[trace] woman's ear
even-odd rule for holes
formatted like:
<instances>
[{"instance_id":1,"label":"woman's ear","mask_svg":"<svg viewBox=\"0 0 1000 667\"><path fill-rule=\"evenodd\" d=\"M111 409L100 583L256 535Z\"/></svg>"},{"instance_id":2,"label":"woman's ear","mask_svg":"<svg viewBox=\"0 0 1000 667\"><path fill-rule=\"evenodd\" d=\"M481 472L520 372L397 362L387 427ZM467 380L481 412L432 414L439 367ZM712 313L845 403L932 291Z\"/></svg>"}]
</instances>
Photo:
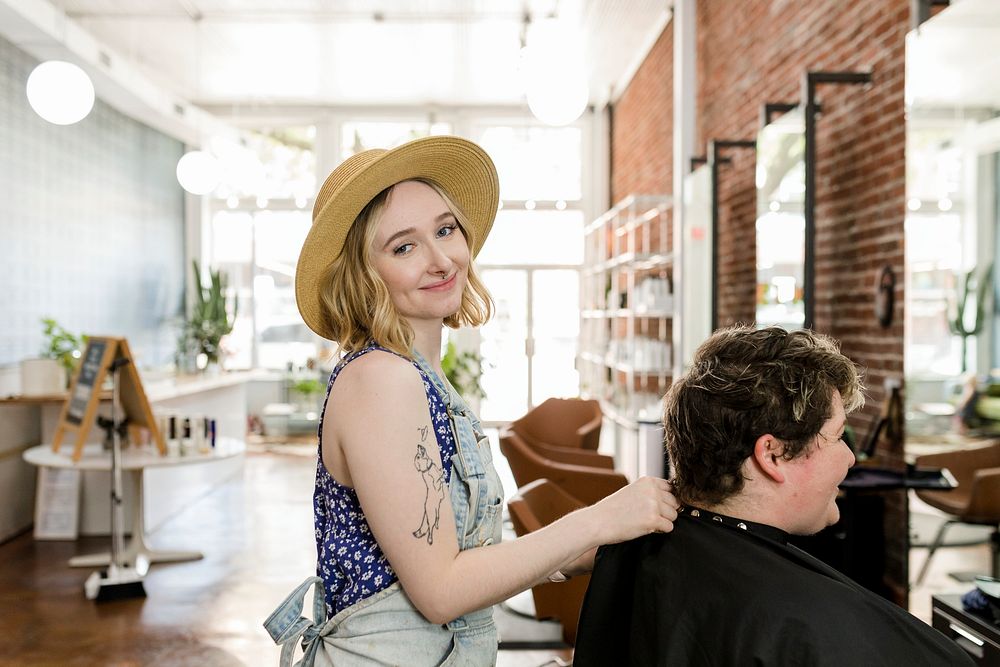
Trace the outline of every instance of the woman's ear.
<instances>
[{"instance_id":1,"label":"woman's ear","mask_svg":"<svg viewBox=\"0 0 1000 667\"><path fill-rule=\"evenodd\" d=\"M777 438L770 434L764 434L755 441L753 452L753 458L758 468L768 477L775 482L782 483L786 480L781 465L784 461L782 457L784 446Z\"/></svg>"}]
</instances>

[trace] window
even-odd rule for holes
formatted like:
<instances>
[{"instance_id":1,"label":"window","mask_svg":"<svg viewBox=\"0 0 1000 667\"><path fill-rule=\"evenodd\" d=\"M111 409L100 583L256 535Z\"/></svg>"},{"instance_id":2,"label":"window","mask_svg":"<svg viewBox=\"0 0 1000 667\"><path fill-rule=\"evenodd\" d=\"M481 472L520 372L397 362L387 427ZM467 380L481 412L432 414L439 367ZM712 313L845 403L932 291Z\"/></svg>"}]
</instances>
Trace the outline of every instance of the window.
<instances>
[{"instance_id":1,"label":"window","mask_svg":"<svg viewBox=\"0 0 1000 667\"><path fill-rule=\"evenodd\" d=\"M343 160L362 151L374 148L391 148L417 138L435 135L448 134L451 130L450 124L439 122L409 121L351 121L342 123L340 141L340 159Z\"/></svg>"}]
</instances>

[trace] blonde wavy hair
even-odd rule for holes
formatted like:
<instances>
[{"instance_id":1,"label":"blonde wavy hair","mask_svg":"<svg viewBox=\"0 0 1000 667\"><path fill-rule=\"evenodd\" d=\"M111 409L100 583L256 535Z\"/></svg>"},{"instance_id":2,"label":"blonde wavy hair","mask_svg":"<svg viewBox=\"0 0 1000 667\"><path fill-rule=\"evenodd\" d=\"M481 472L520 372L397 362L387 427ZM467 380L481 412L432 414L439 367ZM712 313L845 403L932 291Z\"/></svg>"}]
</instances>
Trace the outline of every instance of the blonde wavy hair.
<instances>
[{"instance_id":1,"label":"blonde wavy hair","mask_svg":"<svg viewBox=\"0 0 1000 667\"><path fill-rule=\"evenodd\" d=\"M374 267L371 256L378 226L395 185L384 190L368 203L351 226L340 254L323 273L320 280L320 301L322 314L340 348L340 353L346 355L361 349L371 342L410 358L414 334L410 325L396 310L387 287ZM491 318L494 306L491 295L479 277L471 260L475 241L467 217L440 185L425 179L410 179L426 184L437 192L455 217L470 250L470 264L459 310L444 319L444 324L450 328L481 326Z\"/></svg>"}]
</instances>

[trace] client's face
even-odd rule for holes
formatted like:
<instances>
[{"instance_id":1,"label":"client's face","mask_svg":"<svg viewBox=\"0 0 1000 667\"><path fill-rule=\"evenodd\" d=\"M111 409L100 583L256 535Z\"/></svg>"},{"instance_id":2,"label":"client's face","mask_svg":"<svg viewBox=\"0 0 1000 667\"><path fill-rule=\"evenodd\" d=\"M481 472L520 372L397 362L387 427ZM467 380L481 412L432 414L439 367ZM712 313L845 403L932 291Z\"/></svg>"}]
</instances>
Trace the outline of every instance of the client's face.
<instances>
[{"instance_id":1,"label":"client's face","mask_svg":"<svg viewBox=\"0 0 1000 667\"><path fill-rule=\"evenodd\" d=\"M788 463L788 481L793 485L792 506L798 509L796 518L789 530L793 534L813 534L834 523L839 519L839 510L836 504L839 483L844 479L848 470L855 462L854 454L842 439L846 418L841 395L835 389L832 400L832 416L824 424L806 452Z\"/></svg>"}]
</instances>

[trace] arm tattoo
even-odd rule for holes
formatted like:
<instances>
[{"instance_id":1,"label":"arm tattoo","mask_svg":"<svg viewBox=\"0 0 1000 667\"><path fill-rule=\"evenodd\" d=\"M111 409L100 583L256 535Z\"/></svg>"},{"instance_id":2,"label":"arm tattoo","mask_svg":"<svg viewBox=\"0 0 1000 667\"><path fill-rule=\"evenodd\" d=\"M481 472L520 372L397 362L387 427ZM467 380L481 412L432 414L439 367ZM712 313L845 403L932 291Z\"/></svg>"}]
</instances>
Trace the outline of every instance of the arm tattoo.
<instances>
[{"instance_id":1,"label":"arm tattoo","mask_svg":"<svg viewBox=\"0 0 1000 667\"><path fill-rule=\"evenodd\" d=\"M417 453L414 459L414 467L420 472L426 488L426 492L421 523L418 529L411 534L418 538L426 537L427 544L433 544L433 531L439 527L440 510L444 497L444 478L443 471L428 455L424 444L417 444ZM426 443L429 428L425 426L419 428L421 443Z\"/></svg>"}]
</instances>

